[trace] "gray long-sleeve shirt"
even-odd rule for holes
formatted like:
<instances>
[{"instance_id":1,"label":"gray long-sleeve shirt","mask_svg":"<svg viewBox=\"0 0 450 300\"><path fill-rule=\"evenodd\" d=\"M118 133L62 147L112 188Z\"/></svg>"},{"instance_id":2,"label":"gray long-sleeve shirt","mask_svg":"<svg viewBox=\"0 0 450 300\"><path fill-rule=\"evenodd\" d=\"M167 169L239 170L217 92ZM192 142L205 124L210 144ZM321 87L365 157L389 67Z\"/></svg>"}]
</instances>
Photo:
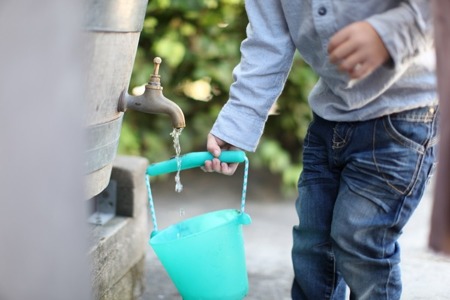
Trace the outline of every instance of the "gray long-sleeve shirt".
<instances>
[{"instance_id":1,"label":"gray long-sleeve shirt","mask_svg":"<svg viewBox=\"0 0 450 300\"><path fill-rule=\"evenodd\" d=\"M312 110L318 115L330 121L355 121L366 120L397 112L424 106L437 104L436 81L434 67L426 58L433 54L433 36L431 15L428 0L365 0L246 0L245 4L249 22L247 29L247 37L241 45L241 61L233 71L234 81L231 87L229 100L221 111L211 131L216 136L231 144L248 151L255 151L268 116L268 111L281 93L292 64L293 56L296 48L305 60L321 77L311 92L308 100ZM383 41L391 56L393 64L383 65L366 78L356 82L351 82L346 74L338 71L336 66L330 63L327 50L329 40L336 32L352 22L366 20L373 26Z\"/></svg>"}]
</instances>

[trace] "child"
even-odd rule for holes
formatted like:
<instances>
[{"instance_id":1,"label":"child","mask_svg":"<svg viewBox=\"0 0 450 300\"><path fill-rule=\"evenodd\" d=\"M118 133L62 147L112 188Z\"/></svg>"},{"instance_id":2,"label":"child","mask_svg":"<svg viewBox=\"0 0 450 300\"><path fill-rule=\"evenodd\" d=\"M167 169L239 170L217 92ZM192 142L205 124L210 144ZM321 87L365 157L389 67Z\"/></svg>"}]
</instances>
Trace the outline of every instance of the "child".
<instances>
[{"instance_id":1,"label":"child","mask_svg":"<svg viewBox=\"0 0 450 300\"><path fill-rule=\"evenodd\" d=\"M346 283L350 290L350 299L399 299L401 295L400 250L397 241L404 226L417 206L435 163L436 129L438 104L433 66L429 66L424 57L433 51L432 32L428 0L369 0L365 1L347 0L247 0L245 4L248 17L247 37L241 45L241 60L233 73L235 80L230 89L230 98L221 111L208 137L207 149L217 158L221 150L238 148L248 151L255 151L270 108L281 92L291 67L294 51L298 50L304 59L321 76L308 98L314 117L304 141L303 158L304 168L299 181L296 208L300 223L294 227L292 257L295 276L292 291L292 299L345 299ZM237 165L222 163L216 158L205 163L205 170L232 175Z\"/></svg>"}]
</instances>

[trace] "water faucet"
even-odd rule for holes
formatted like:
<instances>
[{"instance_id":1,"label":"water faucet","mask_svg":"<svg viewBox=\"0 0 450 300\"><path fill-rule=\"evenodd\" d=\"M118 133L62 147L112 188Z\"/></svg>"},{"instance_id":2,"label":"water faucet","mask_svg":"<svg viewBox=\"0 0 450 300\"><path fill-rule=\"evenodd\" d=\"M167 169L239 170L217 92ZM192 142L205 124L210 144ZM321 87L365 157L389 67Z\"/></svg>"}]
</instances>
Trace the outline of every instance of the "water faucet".
<instances>
[{"instance_id":1,"label":"water faucet","mask_svg":"<svg viewBox=\"0 0 450 300\"><path fill-rule=\"evenodd\" d=\"M186 126L183 112L178 105L164 96L162 92L163 88L160 82L159 68L162 61L161 57L155 57L153 61L154 63L154 71L145 87L145 91L142 95L136 96L129 95L126 91L123 91L120 97L117 111L124 112L129 109L151 114L166 114L170 116L172 120L172 124L174 128L183 128Z\"/></svg>"}]
</instances>

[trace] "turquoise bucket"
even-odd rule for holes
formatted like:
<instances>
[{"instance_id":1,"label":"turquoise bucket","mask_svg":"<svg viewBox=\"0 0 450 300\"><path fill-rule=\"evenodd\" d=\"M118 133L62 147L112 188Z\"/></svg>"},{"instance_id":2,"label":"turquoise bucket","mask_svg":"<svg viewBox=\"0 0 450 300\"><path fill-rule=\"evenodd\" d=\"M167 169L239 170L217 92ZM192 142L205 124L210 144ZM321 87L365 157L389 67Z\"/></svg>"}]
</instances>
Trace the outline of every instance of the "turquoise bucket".
<instances>
[{"instance_id":1,"label":"turquoise bucket","mask_svg":"<svg viewBox=\"0 0 450 300\"><path fill-rule=\"evenodd\" d=\"M248 280L245 260L244 243L242 233L242 225L252 223L248 214L231 209L208 213L192 218L171 226L153 235L150 240L150 244L180 293L185 300L197 299L212 300L222 300L243 299L248 293Z\"/></svg>"},{"instance_id":2,"label":"turquoise bucket","mask_svg":"<svg viewBox=\"0 0 450 300\"><path fill-rule=\"evenodd\" d=\"M157 227L156 216L150 189L149 176L176 171L178 162L172 160L149 166L147 170L147 179L149 194L149 199L154 228L149 243L153 249L184 300L241 300L248 294L248 279L246 267L242 225L251 224L251 217L244 212L248 170L248 161L243 151L224 151L219 160L226 162L245 162L244 182L242 195L241 210L227 209L206 213L172 225L163 230L159 231ZM208 152L196 152L182 156L181 169L190 168L203 165L205 160L213 159Z\"/></svg>"}]
</instances>

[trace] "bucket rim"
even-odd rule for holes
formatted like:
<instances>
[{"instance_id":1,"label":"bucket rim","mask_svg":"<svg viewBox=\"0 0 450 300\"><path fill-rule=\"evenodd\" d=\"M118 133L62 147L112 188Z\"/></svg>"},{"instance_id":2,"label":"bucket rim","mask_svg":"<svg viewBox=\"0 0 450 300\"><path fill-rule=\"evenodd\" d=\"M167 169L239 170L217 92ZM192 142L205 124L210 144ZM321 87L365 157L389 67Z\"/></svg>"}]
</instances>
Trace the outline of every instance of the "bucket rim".
<instances>
[{"instance_id":1,"label":"bucket rim","mask_svg":"<svg viewBox=\"0 0 450 300\"><path fill-rule=\"evenodd\" d=\"M197 232L190 234L186 236L182 236L179 238L171 240L158 242L158 241L155 242L154 240L158 235L178 226L183 223L192 221L196 219L207 217L207 216L224 212L234 212L237 214L233 218L216 226L209 228L208 231L212 230L216 230L225 226L228 226L231 222L235 222L238 217L242 215L247 215L251 223L251 218L247 213L237 209L223 209L219 210L213 211L194 216L173 224L167 227L162 230L152 232L149 239L149 245L160 245L165 244L163 245L182 241L180 240L185 240L193 238L205 233L206 231ZM237 225L243 225L242 223ZM243 224L248 224L247 222Z\"/></svg>"}]
</instances>

